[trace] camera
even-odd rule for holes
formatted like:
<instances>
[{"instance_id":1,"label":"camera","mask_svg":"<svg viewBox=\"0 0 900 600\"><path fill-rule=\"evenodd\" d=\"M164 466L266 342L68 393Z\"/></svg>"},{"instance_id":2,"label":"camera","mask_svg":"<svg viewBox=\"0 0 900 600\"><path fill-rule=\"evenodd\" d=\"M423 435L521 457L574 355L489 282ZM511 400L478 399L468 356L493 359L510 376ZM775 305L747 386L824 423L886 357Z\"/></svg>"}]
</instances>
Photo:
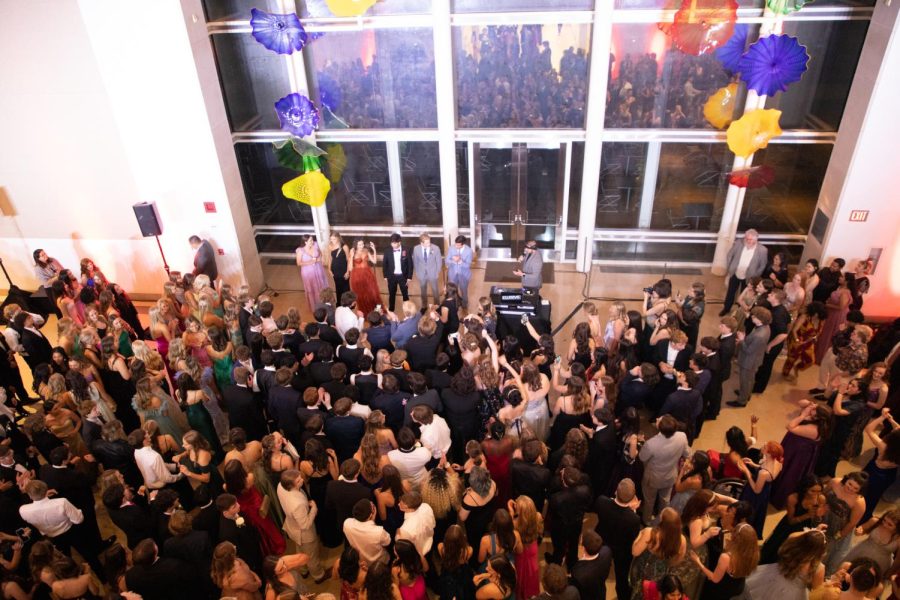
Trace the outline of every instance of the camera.
<instances>
[{"instance_id":1,"label":"camera","mask_svg":"<svg viewBox=\"0 0 900 600\"><path fill-rule=\"evenodd\" d=\"M528 315L527 314L523 314L521 317L521 323L524 324L528 323L529 319Z\"/></svg>"},{"instance_id":2,"label":"camera","mask_svg":"<svg viewBox=\"0 0 900 600\"><path fill-rule=\"evenodd\" d=\"M643 288L643 291L648 294L652 294L652 293L654 289L653 287L647 287Z\"/></svg>"}]
</instances>

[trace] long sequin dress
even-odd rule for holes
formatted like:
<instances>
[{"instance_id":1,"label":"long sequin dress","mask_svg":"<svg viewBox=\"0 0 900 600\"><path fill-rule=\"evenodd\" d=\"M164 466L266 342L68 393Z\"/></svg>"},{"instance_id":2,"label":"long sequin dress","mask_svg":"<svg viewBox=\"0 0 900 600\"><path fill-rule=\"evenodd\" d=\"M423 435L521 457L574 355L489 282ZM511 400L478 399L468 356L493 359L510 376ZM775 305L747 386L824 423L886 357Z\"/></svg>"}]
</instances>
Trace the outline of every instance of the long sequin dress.
<instances>
[{"instance_id":1,"label":"long sequin dress","mask_svg":"<svg viewBox=\"0 0 900 600\"><path fill-rule=\"evenodd\" d=\"M313 244L313 248L310 250L303 246L296 249L296 253L302 262L317 261L299 267L301 277L309 308L311 313L315 311L316 306L320 303L320 295L322 290L328 286L327 276L324 267L321 262L321 258L322 254L317 244Z\"/></svg>"},{"instance_id":2,"label":"long sequin dress","mask_svg":"<svg viewBox=\"0 0 900 600\"><path fill-rule=\"evenodd\" d=\"M381 298L380 293L374 272L368 261L368 253L362 258L355 257L353 260L353 267L350 273L350 288L357 296L357 309L365 315L374 310L375 306L381 303Z\"/></svg>"}]
</instances>

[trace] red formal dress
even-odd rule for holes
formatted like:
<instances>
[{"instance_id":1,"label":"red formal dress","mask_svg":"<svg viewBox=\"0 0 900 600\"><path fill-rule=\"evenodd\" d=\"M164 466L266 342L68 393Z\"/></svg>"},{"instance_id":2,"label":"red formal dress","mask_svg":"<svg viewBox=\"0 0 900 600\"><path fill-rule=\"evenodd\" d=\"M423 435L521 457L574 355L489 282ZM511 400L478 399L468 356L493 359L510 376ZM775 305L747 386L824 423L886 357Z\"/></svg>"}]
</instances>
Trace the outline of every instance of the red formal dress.
<instances>
[{"instance_id":1,"label":"red formal dress","mask_svg":"<svg viewBox=\"0 0 900 600\"><path fill-rule=\"evenodd\" d=\"M241 513L259 533L261 548L264 556L273 555L279 556L285 553L286 545L284 538L276 525L270 518L261 516L259 512L263 502L263 497L255 487L250 486L237 497Z\"/></svg>"},{"instance_id":2,"label":"red formal dress","mask_svg":"<svg viewBox=\"0 0 900 600\"><path fill-rule=\"evenodd\" d=\"M373 269L371 267L368 260L368 255L362 258L355 257L353 261L353 267L350 273L350 288L357 296L357 308L365 315L374 310L376 306L381 303L381 298L380 293Z\"/></svg>"}]
</instances>

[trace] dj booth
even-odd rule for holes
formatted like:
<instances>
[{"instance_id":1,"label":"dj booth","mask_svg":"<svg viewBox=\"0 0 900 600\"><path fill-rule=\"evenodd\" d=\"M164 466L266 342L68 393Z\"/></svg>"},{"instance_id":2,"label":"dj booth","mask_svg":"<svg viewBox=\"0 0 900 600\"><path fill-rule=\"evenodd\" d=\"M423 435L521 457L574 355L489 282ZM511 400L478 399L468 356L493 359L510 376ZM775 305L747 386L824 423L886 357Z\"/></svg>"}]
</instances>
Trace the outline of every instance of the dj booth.
<instances>
[{"instance_id":1,"label":"dj booth","mask_svg":"<svg viewBox=\"0 0 900 600\"><path fill-rule=\"evenodd\" d=\"M517 338L526 354L537 347L537 343L530 335L522 320L523 315L527 315L529 321L537 332L542 334L551 332L551 304L548 300L540 298L536 290L525 288L511 288L496 286L492 286L490 296L497 313L497 336L501 341L504 336L512 335Z\"/></svg>"}]
</instances>

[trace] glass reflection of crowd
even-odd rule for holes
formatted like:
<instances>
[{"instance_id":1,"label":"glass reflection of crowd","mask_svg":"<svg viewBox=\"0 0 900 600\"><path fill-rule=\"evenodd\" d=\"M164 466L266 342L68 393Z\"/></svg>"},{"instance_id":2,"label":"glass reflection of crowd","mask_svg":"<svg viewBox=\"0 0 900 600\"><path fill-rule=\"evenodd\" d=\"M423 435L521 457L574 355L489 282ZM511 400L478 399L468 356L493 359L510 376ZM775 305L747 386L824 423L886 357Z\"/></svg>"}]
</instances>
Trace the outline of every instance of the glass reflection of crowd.
<instances>
[{"instance_id":1,"label":"glass reflection of crowd","mask_svg":"<svg viewBox=\"0 0 900 600\"><path fill-rule=\"evenodd\" d=\"M379 43L378 48L381 53L373 57L372 64L366 67L361 59L336 61L328 60L322 69L317 72L318 81L329 78L339 86L340 101L330 107L335 115L352 128L417 128L437 126L436 114L434 61L431 52L426 52L425 46L417 42ZM340 56L341 52L330 53Z\"/></svg>"},{"instance_id":2,"label":"glass reflection of crowd","mask_svg":"<svg viewBox=\"0 0 900 600\"><path fill-rule=\"evenodd\" d=\"M609 84L607 98L606 127L638 127L695 128L707 126L703 114L703 106L709 95L730 81L714 55L692 56L686 55L676 50L670 50L664 55L661 75L659 69L659 61L655 52L639 55L625 54L620 63L615 77L612 69L617 58L611 54Z\"/></svg>"},{"instance_id":3,"label":"glass reflection of crowd","mask_svg":"<svg viewBox=\"0 0 900 600\"><path fill-rule=\"evenodd\" d=\"M472 32L472 46L480 48L477 57L460 48L457 59L458 103L459 126L464 127L520 127L524 128L583 127L587 85L587 55L584 49L571 47L565 50L559 62L559 71L554 69L549 42L543 39L542 27L538 25L490 26Z\"/></svg>"}]
</instances>

